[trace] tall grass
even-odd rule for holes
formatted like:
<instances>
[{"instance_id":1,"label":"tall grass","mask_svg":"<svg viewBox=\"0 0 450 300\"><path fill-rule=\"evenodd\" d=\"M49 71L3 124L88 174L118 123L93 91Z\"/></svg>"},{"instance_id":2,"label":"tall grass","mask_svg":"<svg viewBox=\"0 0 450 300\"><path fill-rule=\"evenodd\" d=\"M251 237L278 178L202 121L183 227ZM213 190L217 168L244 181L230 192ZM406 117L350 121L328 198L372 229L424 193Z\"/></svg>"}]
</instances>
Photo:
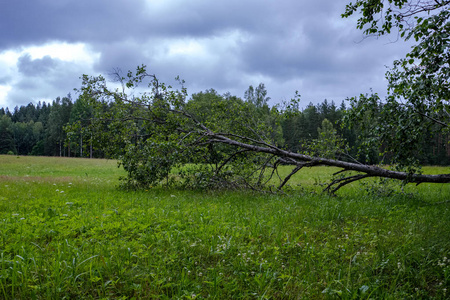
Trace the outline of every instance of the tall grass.
<instances>
[{"instance_id":1,"label":"tall grass","mask_svg":"<svg viewBox=\"0 0 450 300\"><path fill-rule=\"evenodd\" d=\"M294 179L294 186L307 179L307 184L287 195L270 195L248 192L203 192L157 189L129 192L118 190L115 186L123 170L117 169L114 161L94 160L0 156L0 299L75 299L84 298L107 299L200 299L204 298L281 299L376 299L423 298L446 299L450 292L450 212L448 203L429 205L449 199L449 189L446 185L406 187L402 193L390 192L391 187L377 187L370 182L350 186L334 198L317 192L317 185L333 172L328 168L306 170Z\"/></svg>"}]
</instances>

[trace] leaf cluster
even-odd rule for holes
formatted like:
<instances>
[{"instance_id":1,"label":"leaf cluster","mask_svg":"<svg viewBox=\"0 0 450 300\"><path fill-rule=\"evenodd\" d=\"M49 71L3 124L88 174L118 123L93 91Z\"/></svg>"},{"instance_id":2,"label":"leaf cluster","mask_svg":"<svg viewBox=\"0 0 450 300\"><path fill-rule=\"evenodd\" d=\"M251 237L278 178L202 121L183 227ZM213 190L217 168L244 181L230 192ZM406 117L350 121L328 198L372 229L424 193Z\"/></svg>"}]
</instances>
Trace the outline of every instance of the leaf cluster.
<instances>
[{"instance_id":1,"label":"leaf cluster","mask_svg":"<svg viewBox=\"0 0 450 300\"><path fill-rule=\"evenodd\" d=\"M358 1L354 4L347 5L346 11L342 16L347 17L358 11L361 13L357 27L364 30L366 35L374 34L378 35L389 34L394 27L398 29L401 37L407 40L412 38L417 42L405 58L394 61L393 66L386 74L388 82L388 97L382 101L377 94L365 95L349 99L351 104L351 108L346 116L346 124L361 129L360 136L362 148L368 153L367 149L382 149L381 154L387 161L395 164L399 167L413 173L418 170L419 162L417 158L425 155L427 141L437 138L445 140L449 132L450 116L449 112L450 90L449 80L450 76L450 25L449 21L450 13L448 9L450 1L402 1L389 0L385 8L386 1ZM377 122L372 121L375 117Z\"/></svg>"}]
</instances>

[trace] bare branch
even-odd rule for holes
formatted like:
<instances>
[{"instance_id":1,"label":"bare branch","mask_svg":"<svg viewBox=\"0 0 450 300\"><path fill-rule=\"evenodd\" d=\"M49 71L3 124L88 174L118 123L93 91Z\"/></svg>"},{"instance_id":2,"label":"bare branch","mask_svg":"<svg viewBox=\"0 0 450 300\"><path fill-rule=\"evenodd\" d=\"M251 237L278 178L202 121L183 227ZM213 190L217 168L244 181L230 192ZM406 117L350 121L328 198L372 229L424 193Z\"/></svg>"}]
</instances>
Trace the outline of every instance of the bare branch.
<instances>
[{"instance_id":1,"label":"bare branch","mask_svg":"<svg viewBox=\"0 0 450 300\"><path fill-rule=\"evenodd\" d=\"M243 154L241 153L249 152L249 150L245 149L243 150L241 150L234 153L223 162L216 171L216 174L218 174L222 168L228 164L232 159L238 155Z\"/></svg>"},{"instance_id":2,"label":"bare branch","mask_svg":"<svg viewBox=\"0 0 450 300\"><path fill-rule=\"evenodd\" d=\"M323 190L329 192L330 194L334 194L342 187L348 184L365 178L371 177L373 176L365 174L367 175L358 174L360 175L355 175L343 178L333 180L333 181ZM337 184L339 184L337 187L330 191L330 188Z\"/></svg>"},{"instance_id":3,"label":"bare branch","mask_svg":"<svg viewBox=\"0 0 450 300\"><path fill-rule=\"evenodd\" d=\"M294 168L288 176L286 176L282 183L278 186L278 190L281 190L284 186L290 179L292 176L302 169L304 165L300 164Z\"/></svg>"}]
</instances>

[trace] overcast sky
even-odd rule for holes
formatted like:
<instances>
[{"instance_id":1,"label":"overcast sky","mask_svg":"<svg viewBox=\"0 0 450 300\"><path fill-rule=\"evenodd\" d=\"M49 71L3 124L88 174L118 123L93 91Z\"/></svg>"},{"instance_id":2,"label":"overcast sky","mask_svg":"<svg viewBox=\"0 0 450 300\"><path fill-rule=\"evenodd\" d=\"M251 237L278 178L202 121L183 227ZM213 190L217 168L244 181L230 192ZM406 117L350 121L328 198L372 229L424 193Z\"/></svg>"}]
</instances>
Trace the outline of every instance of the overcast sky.
<instances>
[{"instance_id":1,"label":"overcast sky","mask_svg":"<svg viewBox=\"0 0 450 300\"><path fill-rule=\"evenodd\" d=\"M108 76L115 67L125 71L143 63L164 82L171 83L178 74L184 80L190 94L213 88L220 93L228 92L242 98L249 85L265 84L272 104L291 99L297 89L302 96L301 105L322 102L325 98L339 103L346 98L369 92L370 88L384 96L386 92L385 72L395 59L403 57L411 47L402 41L392 42L396 37L363 39L362 32L356 29L356 18L344 19L340 16L349 0L111 0L0 0L0 108L47 101L72 93L72 98L78 97L72 90L79 87L81 74Z\"/></svg>"}]
</instances>

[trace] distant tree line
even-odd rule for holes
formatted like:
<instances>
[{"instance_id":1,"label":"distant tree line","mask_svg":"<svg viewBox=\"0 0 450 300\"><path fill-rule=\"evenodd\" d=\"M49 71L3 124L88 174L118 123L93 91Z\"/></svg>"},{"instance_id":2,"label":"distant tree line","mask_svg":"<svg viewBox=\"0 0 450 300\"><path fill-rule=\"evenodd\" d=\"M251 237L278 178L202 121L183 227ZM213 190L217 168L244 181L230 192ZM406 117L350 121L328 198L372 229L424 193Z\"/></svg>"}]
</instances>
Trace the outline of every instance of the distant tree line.
<instances>
[{"instance_id":1,"label":"distant tree line","mask_svg":"<svg viewBox=\"0 0 450 300\"><path fill-rule=\"evenodd\" d=\"M70 141L64 127L78 121L82 118L86 117L87 108L80 108L82 101L78 100L73 102L69 94L67 97L57 98L51 103L40 102L36 105L31 103L26 106L16 106L12 112L7 108L0 108L0 154L12 154L21 155L81 157L93 157L93 153L89 151L89 144L88 147L88 153L83 153L87 146L81 144L81 146ZM103 157L101 153L95 153L96 157Z\"/></svg>"},{"instance_id":2,"label":"distant tree line","mask_svg":"<svg viewBox=\"0 0 450 300\"><path fill-rule=\"evenodd\" d=\"M311 103L300 109L300 95L288 102L270 107L264 83L256 87L250 86L246 92L243 99L229 94L220 95L213 89L193 94L187 104L187 109L202 121L212 114L211 109L218 109L210 104L219 101L225 103L221 109L227 110L227 104L246 103L254 108L252 115L256 123L263 121L270 129L267 134L274 145L290 151L303 153L311 151L326 157L334 154L327 153L327 149L335 146L327 147L327 141L339 141L345 156L339 159L358 161L367 164L389 163L389 155L379 156L383 151L383 145L367 145L358 138L366 130L377 126L379 110L375 109L367 113L362 124L354 124L350 130L348 126L342 126L342 121L348 110L344 101L338 106L332 101L325 100L317 105ZM99 146L105 144L93 130L91 124L93 113L88 101L81 96L74 102L69 94L67 97L57 98L51 103L40 102L36 104L31 103L26 106L16 107L11 111L7 108L0 108L0 154L102 158L106 157L117 158L117 152L111 153ZM450 149L447 136L436 134L430 129L429 138L424 140L420 151L416 152L416 158L424 165L450 165ZM104 103L104 111L110 110L113 103ZM135 135L138 140L141 132L136 129ZM97 128L98 132L109 128ZM70 126L71 131L65 130Z\"/></svg>"}]
</instances>

